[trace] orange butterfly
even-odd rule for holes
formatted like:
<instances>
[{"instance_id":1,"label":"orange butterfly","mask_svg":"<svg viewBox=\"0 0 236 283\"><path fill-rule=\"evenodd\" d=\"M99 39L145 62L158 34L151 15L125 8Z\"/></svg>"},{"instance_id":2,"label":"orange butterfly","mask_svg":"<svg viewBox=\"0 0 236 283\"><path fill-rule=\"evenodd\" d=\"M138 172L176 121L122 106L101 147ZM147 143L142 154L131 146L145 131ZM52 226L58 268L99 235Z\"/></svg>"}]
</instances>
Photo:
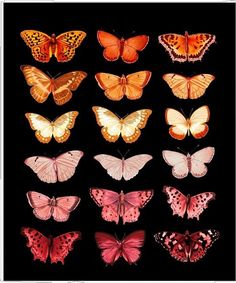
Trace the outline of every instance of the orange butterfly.
<instances>
[{"instance_id":1,"label":"orange butterfly","mask_svg":"<svg viewBox=\"0 0 236 283\"><path fill-rule=\"evenodd\" d=\"M74 31L70 31L63 33L56 37L53 33L52 36L48 36L48 35L42 32L34 30L25 30L20 33L22 38L25 42L31 49L32 54L35 60L39 61L44 63L49 61L53 54L56 57L58 62L65 62L70 61L73 57L75 53L75 49L80 46L83 40L86 36L86 32L76 30Z\"/></svg>"},{"instance_id":2,"label":"orange butterfly","mask_svg":"<svg viewBox=\"0 0 236 283\"><path fill-rule=\"evenodd\" d=\"M201 74L191 77L186 77L176 74L172 73L168 73L168 74L163 75L163 78L167 83L172 90L173 94L177 97L182 99L186 99L188 98L192 99L196 99L204 95L205 92L207 88L210 84L215 78L213 75L209 74Z\"/></svg>"},{"instance_id":3,"label":"orange butterfly","mask_svg":"<svg viewBox=\"0 0 236 283\"><path fill-rule=\"evenodd\" d=\"M159 42L164 46L169 53L170 56L173 61L183 62L187 61L192 62L196 61L201 60L206 51L211 44L215 42L215 35L205 33L201 33L189 35L187 31L185 34L186 35L172 34L173 33L160 35L158 38Z\"/></svg>"},{"instance_id":4,"label":"orange butterfly","mask_svg":"<svg viewBox=\"0 0 236 283\"><path fill-rule=\"evenodd\" d=\"M123 75L120 77L112 74L106 73L96 73L95 77L101 89L105 90L104 94L110 99L114 101L117 101L122 99L124 95L126 95L128 99L133 100L138 99L142 96L143 90L143 89L148 83L151 77L152 72L148 71L141 71L139 72L134 73L127 75L128 76Z\"/></svg>"},{"instance_id":5,"label":"orange butterfly","mask_svg":"<svg viewBox=\"0 0 236 283\"><path fill-rule=\"evenodd\" d=\"M109 33L102 31L98 31L97 33L97 37L99 42L101 46L105 48L103 52L103 55L106 60L111 61L117 61L120 56L124 62L129 63L133 63L137 61L139 56L137 52L137 51L141 51L145 48L149 41L149 37L146 35L141 35L133 37L130 38L126 40L123 38L119 39L115 36Z\"/></svg>"},{"instance_id":6,"label":"orange butterfly","mask_svg":"<svg viewBox=\"0 0 236 283\"><path fill-rule=\"evenodd\" d=\"M205 123L209 121L210 115L210 111L208 107L209 106L204 105L193 112L193 114L187 119L178 111L174 109L170 108L166 108L165 115L166 123L171 126L169 129L169 134L174 138L178 140L183 140L187 134L190 135L190 133L197 139L203 138L208 132L209 129L207 124Z\"/></svg>"},{"instance_id":7,"label":"orange butterfly","mask_svg":"<svg viewBox=\"0 0 236 283\"><path fill-rule=\"evenodd\" d=\"M20 68L24 75L27 83L31 87L30 92L32 96L38 103L42 103L46 101L50 93L52 93L54 100L57 105L62 105L69 101L72 97L72 92L70 91L75 91L83 80L88 75L84 72L80 71L75 71L67 73L55 79L49 77L44 73L40 70L35 67L28 65L24 65L20 67Z\"/></svg>"}]
</instances>

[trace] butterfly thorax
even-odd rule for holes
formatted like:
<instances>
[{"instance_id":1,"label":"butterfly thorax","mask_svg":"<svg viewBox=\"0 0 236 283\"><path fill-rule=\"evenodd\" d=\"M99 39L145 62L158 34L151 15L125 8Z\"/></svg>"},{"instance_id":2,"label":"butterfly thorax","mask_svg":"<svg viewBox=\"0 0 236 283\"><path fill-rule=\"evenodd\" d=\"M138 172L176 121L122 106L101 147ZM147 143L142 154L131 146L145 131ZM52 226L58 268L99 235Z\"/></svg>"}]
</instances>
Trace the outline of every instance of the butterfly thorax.
<instances>
[{"instance_id":1,"label":"butterfly thorax","mask_svg":"<svg viewBox=\"0 0 236 283\"><path fill-rule=\"evenodd\" d=\"M191 248L191 242L192 244L191 238L189 234L189 231L186 231L185 233L184 240L185 245L184 243L185 253L187 258L190 258Z\"/></svg>"},{"instance_id":2,"label":"butterfly thorax","mask_svg":"<svg viewBox=\"0 0 236 283\"><path fill-rule=\"evenodd\" d=\"M49 235L48 240L48 244L49 250L51 248L53 240L53 236L51 235Z\"/></svg>"},{"instance_id":3,"label":"butterfly thorax","mask_svg":"<svg viewBox=\"0 0 236 283\"><path fill-rule=\"evenodd\" d=\"M185 31L185 50L188 57L188 33L189 32Z\"/></svg>"},{"instance_id":4,"label":"butterfly thorax","mask_svg":"<svg viewBox=\"0 0 236 283\"><path fill-rule=\"evenodd\" d=\"M125 39L123 38L121 38L120 43L120 54L122 54L124 49L124 45Z\"/></svg>"},{"instance_id":5,"label":"butterfly thorax","mask_svg":"<svg viewBox=\"0 0 236 283\"><path fill-rule=\"evenodd\" d=\"M186 119L186 124L188 136L190 136L190 132L191 122L189 118Z\"/></svg>"},{"instance_id":6,"label":"butterfly thorax","mask_svg":"<svg viewBox=\"0 0 236 283\"><path fill-rule=\"evenodd\" d=\"M50 92L54 92L55 90L55 81L52 77L50 80Z\"/></svg>"},{"instance_id":7,"label":"butterfly thorax","mask_svg":"<svg viewBox=\"0 0 236 283\"><path fill-rule=\"evenodd\" d=\"M56 35L54 34L52 34L51 39L51 43L50 41L51 44L50 45L52 54L55 54L56 46Z\"/></svg>"},{"instance_id":8,"label":"butterfly thorax","mask_svg":"<svg viewBox=\"0 0 236 283\"><path fill-rule=\"evenodd\" d=\"M53 167L55 172L57 173L57 171L56 158L54 157L52 158L53 162ZM51 124L53 128L53 121Z\"/></svg>"},{"instance_id":9,"label":"butterfly thorax","mask_svg":"<svg viewBox=\"0 0 236 283\"><path fill-rule=\"evenodd\" d=\"M124 74L120 77L120 84L122 87L123 94L124 92L125 94L127 81L126 78Z\"/></svg>"},{"instance_id":10,"label":"butterfly thorax","mask_svg":"<svg viewBox=\"0 0 236 283\"><path fill-rule=\"evenodd\" d=\"M186 207L188 207L190 202L190 195L189 193L186 197Z\"/></svg>"},{"instance_id":11,"label":"butterfly thorax","mask_svg":"<svg viewBox=\"0 0 236 283\"><path fill-rule=\"evenodd\" d=\"M121 218L124 214L125 212L125 202L124 204L125 200L125 196L122 190L121 191L121 192L119 196L119 202L117 208L118 211L117 212Z\"/></svg>"},{"instance_id":12,"label":"butterfly thorax","mask_svg":"<svg viewBox=\"0 0 236 283\"><path fill-rule=\"evenodd\" d=\"M188 170L191 171L191 155L188 153L186 157L187 158L187 162Z\"/></svg>"},{"instance_id":13,"label":"butterfly thorax","mask_svg":"<svg viewBox=\"0 0 236 283\"><path fill-rule=\"evenodd\" d=\"M56 201L55 197L51 197L53 198L50 200L50 206L55 207L56 205Z\"/></svg>"}]
</instances>

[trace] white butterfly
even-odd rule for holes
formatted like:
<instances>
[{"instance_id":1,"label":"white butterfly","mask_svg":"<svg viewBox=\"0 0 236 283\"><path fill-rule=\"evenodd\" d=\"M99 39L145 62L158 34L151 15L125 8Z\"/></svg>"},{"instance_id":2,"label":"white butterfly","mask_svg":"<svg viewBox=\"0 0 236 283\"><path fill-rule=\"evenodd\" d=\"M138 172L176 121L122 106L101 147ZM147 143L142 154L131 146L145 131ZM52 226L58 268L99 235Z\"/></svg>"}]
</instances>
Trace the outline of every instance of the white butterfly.
<instances>
[{"instance_id":1,"label":"white butterfly","mask_svg":"<svg viewBox=\"0 0 236 283\"><path fill-rule=\"evenodd\" d=\"M180 179L184 178L188 175L189 171L193 176L197 178L202 177L206 174L208 169L204 163L210 163L213 157L215 152L215 148L213 147L207 147L198 151L191 155L189 153L185 155L181 153L173 151L165 150L162 151L162 155L165 161L168 165L173 166L172 171L172 175L177 178Z\"/></svg>"},{"instance_id":2,"label":"white butterfly","mask_svg":"<svg viewBox=\"0 0 236 283\"><path fill-rule=\"evenodd\" d=\"M93 157L101 164L103 168L107 170L107 172L110 176L116 180L121 180L123 176L126 181L131 179L136 176L141 169L145 166L145 164L153 158L151 155L146 154L142 154L136 155L126 159L122 158L122 159L109 155L105 154L100 154Z\"/></svg>"}]
</instances>

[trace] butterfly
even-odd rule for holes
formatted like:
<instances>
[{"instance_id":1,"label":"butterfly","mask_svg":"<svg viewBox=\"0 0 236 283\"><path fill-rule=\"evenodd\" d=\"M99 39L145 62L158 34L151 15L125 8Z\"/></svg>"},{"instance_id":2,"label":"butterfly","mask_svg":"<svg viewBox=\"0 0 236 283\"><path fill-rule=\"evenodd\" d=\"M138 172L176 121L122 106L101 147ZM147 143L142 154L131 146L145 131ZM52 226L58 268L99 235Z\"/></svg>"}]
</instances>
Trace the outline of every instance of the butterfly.
<instances>
[{"instance_id":1,"label":"butterfly","mask_svg":"<svg viewBox=\"0 0 236 283\"><path fill-rule=\"evenodd\" d=\"M172 126L169 129L169 134L174 138L178 140L183 140L188 133L189 136L191 132L194 138L198 139L202 138L207 134L209 129L207 125L208 124L204 124L209 121L210 115L210 111L208 107L209 106L203 105L205 106L200 107L196 110L193 113L190 117L191 118L186 119L180 112L176 110L171 108L167 108L165 112L165 119L167 124Z\"/></svg>"},{"instance_id":2,"label":"butterfly","mask_svg":"<svg viewBox=\"0 0 236 283\"><path fill-rule=\"evenodd\" d=\"M42 32L34 30L23 30L20 34L26 45L31 48L32 55L36 61L43 62L43 63L48 62L53 55L55 56L58 62L68 62L74 57L75 53L75 49L80 46L83 40L86 36L86 32L76 30L63 33L57 36L54 34L50 36Z\"/></svg>"},{"instance_id":3,"label":"butterfly","mask_svg":"<svg viewBox=\"0 0 236 283\"><path fill-rule=\"evenodd\" d=\"M105 154L101 154L94 156L94 159L98 161L111 177L116 180L121 180L123 176L126 181L131 179L137 175L140 169L141 170L145 165L145 164L153 158L151 155L146 154L142 154L136 155L126 159L122 158L122 159L109 155Z\"/></svg>"},{"instance_id":4,"label":"butterfly","mask_svg":"<svg viewBox=\"0 0 236 283\"><path fill-rule=\"evenodd\" d=\"M73 71L65 74L55 79L49 77L44 73L40 70L35 67L28 65L24 65L20 67L20 68L23 73L25 78L28 85L31 86L30 91L31 95L38 103L42 103L46 101L50 93L52 93L54 100L57 105L62 105L69 101L72 97L72 91L74 91L78 88L80 84L87 75L84 71Z\"/></svg>"},{"instance_id":5,"label":"butterfly","mask_svg":"<svg viewBox=\"0 0 236 283\"><path fill-rule=\"evenodd\" d=\"M111 222L114 221L117 225L119 221L119 217L121 217L123 221L123 224L127 223L136 222L138 219L140 214L139 209L144 207L151 199L153 197L154 191L152 190L135 191L124 194L123 191L119 193L109 190L97 188L90 188L90 196L99 207L102 207L102 218L107 221Z\"/></svg>"},{"instance_id":6,"label":"butterfly","mask_svg":"<svg viewBox=\"0 0 236 283\"><path fill-rule=\"evenodd\" d=\"M27 227L23 227L21 230L22 235L26 237L27 241L27 247L29 247L34 257L34 261L38 259L43 262L46 263L48 257L50 257L52 263L56 263L60 261L63 265L65 258L73 248L75 242L81 239L81 233L77 231L69 232L58 236L54 238L52 236L46 237L34 228Z\"/></svg>"},{"instance_id":7,"label":"butterfly","mask_svg":"<svg viewBox=\"0 0 236 283\"><path fill-rule=\"evenodd\" d=\"M97 245L101 250L101 256L104 262L108 265L112 265L121 257L130 264L136 263L139 259L141 255L140 248L144 245L145 235L145 231L141 230L133 232L128 235L121 240L116 239L113 235L107 233L101 232L95 232L95 238Z\"/></svg>"},{"instance_id":8,"label":"butterfly","mask_svg":"<svg viewBox=\"0 0 236 283\"><path fill-rule=\"evenodd\" d=\"M168 201L167 201L170 205L173 212L173 215L177 215L183 218L185 214L186 213L187 213L188 219L192 218L197 218L199 221L199 217L202 212L208 207L208 202L215 199L215 193L213 192L204 192L190 197L189 193L187 196L186 196L180 192L180 191L173 187L168 186L164 186L163 191L167 195L168 199Z\"/></svg>"},{"instance_id":9,"label":"butterfly","mask_svg":"<svg viewBox=\"0 0 236 283\"><path fill-rule=\"evenodd\" d=\"M32 208L33 208L33 212L36 217L41 220L47 220L51 218L51 215L55 221L59 222L63 222L67 221L69 217L71 212L77 207L80 201L80 198L76 196L67 196L55 198L54 197L50 199L49 197L40 193L33 191L29 191L26 195L29 203Z\"/></svg>"},{"instance_id":10,"label":"butterfly","mask_svg":"<svg viewBox=\"0 0 236 283\"><path fill-rule=\"evenodd\" d=\"M158 38L159 42L164 46L169 53L170 56L173 61L184 62L188 61L189 62L194 62L202 59L203 56L208 49L210 45L215 42L215 35L205 33L201 33L189 35L186 31L185 34L186 35L172 34L173 33L160 35Z\"/></svg>"},{"instance_id":11,"label":"butterfly","mask_svg":"<svg viewBox=\"0 0 236 283\"><path fill-rule=\"evenodd\" d=\"M139 99L142 95L143 92L143 88L147 85L151 77L151 72L149 71L142 71L134 73L127 75L128 76L123 75L120 77L112 74L106 73L97 73L95 76L99 86L102 90L105 90L104 94L110 99L114 101L118 101L122 99L124 95L126 95L128 99L133 100Z\"/></svg>"},{"instance_id":12,"label":"butterfly","mask_svg":"<svg viewBox=\"0 0 236 283\"><path fill-rule=\"evenodd\" d=\"M187 231L183 234L175 232L171 232L167 231L160 232L154 235L156 242L160 243L164 248L168 250L171 256L177 260L183 262L195 262L199 260L206 255L207 250L211 247L214 242L218 239L220 235L218 231L213 229L208 229L210 230L205 230L196 232L191 234Z\"/></svg>"},{"instance_id":13,"label":"butterfly","mask_svg":"<svg viewBox=\"0 0 236 283\"><path fill-rule=\"evenodd\" d=\"M105 48L103 52L103 55L106 60L111 61L117 61L120 56L124 62L127 63L135 63L138 59L139 56L137 51L142 51L147 45L149 41L149 37L146 35L141 35L133 37L126 39L122 38L120 39L113 35L109 33L102 31L99 30L97 33L97 38L100 45Z\"/></svg>"},{"instance_id":14,"label":"butterfly","mask_svg":"<svg viewBox=\"0 0 236 283\"><path fill-rule=\"evenodd\" d=\"M206 90L210 84L215 78L213 75L209 74L202 74L196 75L192 77L186 77L176 74L172 73L168 73L168 74L163 75L163 78L167 83L172 90L173 94L177 97L181 99L196 99L204 95L204 94Z\"/></svg>"},{"instance_id":15,"label":"butterfly","mask_svg":"<svg viewBox=\"0 0 236 283\"><path fill-rule=\"evenodd\" d=\"M101 132L103 136L106 140L110 142L114 142L118 140L119 136L121 135L123 139L126 143L132 143L136 141L139 137L141 133L140 129L143 129L146 125L148 119L152 112L152 110L148 109L142 109L134 112L130 114L124 118L118 118L114 113L107 109L102 107L97 106L93 106L92 109L95 113L97 124L102 127Z\"/></svg>"},{"instance_id":16,"label":"butterfly","mask_svg":"<svg viewBox=\"0 0 236 283\"><path fill-rule=\"evenodd\" d=\"M42 143L49 143L52 137L53 136L58 143L61 143L66 142L70 135L70 131L74 126L76 118L77 117L79 113L76 111L71 111L62 115L53 121L51 121L38 114L34 113L26 113L25 115L29 122L32 129L36 131L35 134L36 138Z\"/></svg>"},{"instance_id":17,"label":"butterfly","mask_svg":"<svg viewBox=\"0 0 236 283\"><path fill-rule=\"evenodd\" d=\"M56 183L57 181L62 182L66 181L72 177L79 162L83 155L83 151L73 150L74 151L69 151L62 154L56 157L51 158L42 156L33 156L26 159L24 163L32 169L34 173L36 173L39 179L44 182L49 183Z\"/></svg>"},{"instance_id":18,"label":"butterfly","mask_svg":"<svg viewBox=\"0 0 236 283\"><path fill-rule=\"evenodd\" d=\"M213 157L214 157L215 149L214 147L206 147L190 155L189 153L186 155L183 154L178 152L167 150L163 150L162 153L163 158L168 165L173 166L172 171L172 175L177 178L180 179L185 178L189 173L190 172L193 176L197 178L202 177L206 174L208 169L205 165L205 163L210 163Z\"/></svg>"}]
</instances>

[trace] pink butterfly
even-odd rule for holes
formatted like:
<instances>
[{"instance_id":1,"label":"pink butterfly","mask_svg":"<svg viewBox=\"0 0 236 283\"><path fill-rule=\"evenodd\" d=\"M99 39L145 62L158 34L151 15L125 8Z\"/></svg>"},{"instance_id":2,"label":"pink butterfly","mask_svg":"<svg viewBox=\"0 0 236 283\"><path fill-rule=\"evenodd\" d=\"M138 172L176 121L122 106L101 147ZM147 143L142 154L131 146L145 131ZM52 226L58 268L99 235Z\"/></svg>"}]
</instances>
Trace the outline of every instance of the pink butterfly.
<instances>
[{"instance_id":1,"label":"pink butterfly","mask_svg":"<svg viewBox=\"0 0 236 283\"><path fill-rule=\"evenodd\" d=\"M136 263L141 255L140 248L143 246L145 238L145 231L140 230L131 233L122 240L118 240L112 235L106 233L100 232L95 232L95 239L98 246L102 251L101 256L104 262L108 265L113 265L121 256L130 264Z\"/></svg>"},{"instance_id":2,"label":"pink butterfly","mask_svg":"<svg viewBox=\"0 0 236 283\"><path fill-rule=\"evenodd\" d=\"M177 178L180 179L184 178L188 175L189 171L193 176L197 178L202 177L207 173L207 168L204 163L210 163L214 155L215 151L214 147L206 147L196 152L192 155L189 154L185 155L181 153L173 151L165 150L162 151L162 154L165 161L168 165L173 166L172 171L172 175Z\"/></svg>"},{"instance_id":3,"label":"pink butterfly","mask_svg":"<svg viewBox=\"0 0 236 283\"><path fill-rule=\"evenodd\" d=\"M186 212L187 212L188 219L192 218L193 220L194 216L198 221L200 215L208 206L208 202L215 199L215 193L213 192L205 192L195 195L191 197L190 196L189 194L186 196L180 192L180 191L173 187L164 186L163 191L163 192L167 194L168 198L167 202L170 204L171 208L173 211L173 215L177 215L183 218Z\"/></svg>"},{"instance_id":4,"label":"pink butterfly","mask_svg":"<svg viewBox=\"0 0 236 283\"><path fill-rule=\"evenodd\" d=\"M69 151L62 154L57 157L50 158L42 156L36 156L30 157L25 160L25 164L31 168L37 175L40 180L47 183L63 182L71 178L74 174L77 166L80 160L83 155L83 151L73 150L74 151Z\"/></svg>"},{"instance_id":5,"label":"pink butterfly","mask_svg":"<svg viewBox=\"0 0 236 283\"><path fill-rule=\"evenodd\" d=\"M219 232L210 228L209 230L205 230L196 232L190 235L188 231L182 234L175 232L167 232L169 231L160 232L154 235L156 242L160 243L163 247L169 251L170 255L179 261L184 262L195 262L201 259L205 255L207 251L212 245L219 237Z\"/></svg>"},{"instance_id":6,"label":"pink butterfly","mask_svg":"<svg viewBox=\"0 0 236 283\"><path fill-rule=\"evenodd\" d=\"M110 190L95 188L90 188L90 195L95 202L99 207L103 207L102 210L102 218L107 221L111 222L114 221L117 225L119 221L120 216L123 220L123 224L137 221L140 214L139 209L144 207L151 199L154 193L154 190L135 191L125 194L121 190L120 194L116 192Z\"/></svg>"},{"instance_id":7,"label":"pink butterfly","mask_svg":"<svg viewBox=\"0 0 236 283\"><path fill-rule=\"evenodd\" d=\"M121 180L123 176L126 181L131 179L137 175L140 170L144 167L147 162L153 158L151 155L145 154L141 154L133 156L127 159L122 158L122 159L109 155L105 154L100 154L93 157L102 165L102 167L106 169L108 174L113 178L116 180Z\"/></svg>"},{"instance_id":8,"label":"pink butterfly","mask_svg":"<svg viewBox=\"0 0 236 283\"><path fill-rule=\"evenodd\" d=\"M69 217L71 212L77 207L80 201L80 198L76 196L67 196L55 198L54 197L50 199L49 197L40 193L34 191L30 191L26 193L28 200L28 201L33 210L34 215L39 219L44 220L48 220L51 216L55 219L54 220L59 222L63 222L67 221Z\"/></svg>"},{"instance_id":9,"label":"pink butterfly","mask_svg":"<svg viewBox=\"0 0 236 283\"><path fill-rule=\"evenodd\" d=\"M23 227L21 231L22 235L26 237L27 241L27 247L29 247L34 257L34 261L38 259L43 262L46 263L48 257L50 257L52 263L56 263L60 261L64 265L64 260L71 250L73 250L73 246L76 241L81 239L81 233L77 231L69 232L58 236L54 238L52 236L46 237L34 228L27 227Z\"/></svg>"}]
</instances>

